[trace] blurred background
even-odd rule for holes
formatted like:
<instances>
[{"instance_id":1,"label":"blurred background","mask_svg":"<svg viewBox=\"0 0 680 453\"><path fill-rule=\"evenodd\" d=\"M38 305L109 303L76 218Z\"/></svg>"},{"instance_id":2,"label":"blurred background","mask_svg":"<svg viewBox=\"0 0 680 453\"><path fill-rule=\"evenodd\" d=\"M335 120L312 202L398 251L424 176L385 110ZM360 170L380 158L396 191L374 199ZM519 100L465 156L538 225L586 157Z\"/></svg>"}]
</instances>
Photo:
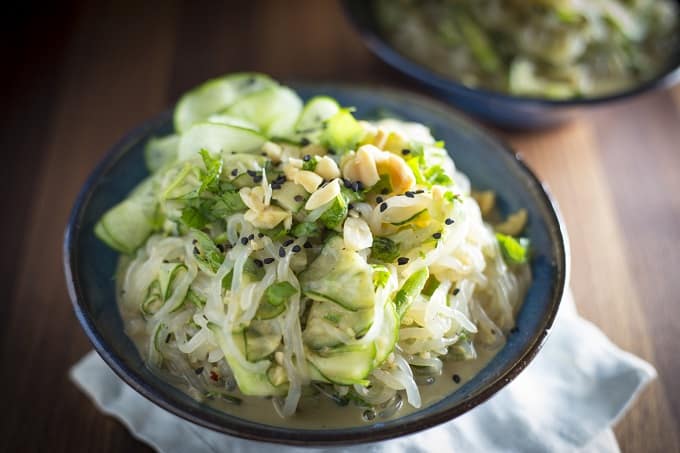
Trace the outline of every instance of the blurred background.
<instances>
[{"instance_id":1,"label":"blurred background","mask_svg":"<svg viewBox=\"0 0 680 453\"><path fill-rule=\"evenodd\" d=\"M61 246L63 233L73 201L90 171L110 146L135 125L172 106L181 93L210 77L239 70L262 71L282 80L340 81L398 87L427 94L425 89L373 56L344 16L341 4L331 0L268 1L235 2L71 2L48 4L30 2L3 8L0 46L3 58L0 122L0 191L3 201L0 265L0 383L5 391L0 428L0 451L143 451L148 448L135 440L119 422L103 415L68 381L67 370L91 348L73 314L64 283ZM578 114L574 120L558 128L538 132L513 133L494 130L513 145L548 186L560 204L571 239L572 259L571 284L580 313L600 327L615 343L653 363L660 375L615 429L622 451L680 451L680 356L677 345L680 334L680 245L680 86Z\"/></svg>"}]
</instances>

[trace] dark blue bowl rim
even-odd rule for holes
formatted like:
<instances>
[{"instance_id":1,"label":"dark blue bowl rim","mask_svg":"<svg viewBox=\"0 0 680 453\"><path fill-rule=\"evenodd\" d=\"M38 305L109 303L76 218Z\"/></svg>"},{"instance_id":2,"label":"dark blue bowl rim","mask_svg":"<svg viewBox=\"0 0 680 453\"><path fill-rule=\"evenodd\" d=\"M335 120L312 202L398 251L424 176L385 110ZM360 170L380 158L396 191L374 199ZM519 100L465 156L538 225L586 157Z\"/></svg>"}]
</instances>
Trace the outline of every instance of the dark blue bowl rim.
<instances>
[{"instance_id":1,"label":"dark blue bowl rim","mask_svg":"<svg viewBox=\"0 0 680 453\"><path fill-rule=\"evenodd\" d=\"M470 88L458 82L451 78L447 78L419 63L403 55L382 38L375 29L374 24L365 23L356 13L354 7L362 8L370 13L370 20L373 21L372 2L364 0L342 0L344 12L349 21L362 37L364 42L369 49L387 64L412 77L443 92L473 96L479 96L500 102L522 104L528 106L559 107L582 107L599 105L632 97L648 91L668 87L680 81L680 61L675 62L655 77L626 90L603 96L584 98L574 98L559 100L544 98L508 95L501 92L478 88Z\"/></svg>"},{"instance_id":2,"label":"dark blue bowl rim","mask_svg":"<svg viewBox=\"0 0 680 453\"><path fill-rule=\"evenodd\" d=\"M478 131L497 143L500 148L514 159L519 168L535 187L550 216L547 220L555 235L557 255L556 270L557 279L551 302L550 312L542 321L541 328L532 334L531 343L523 353L522 357L489 385L462 403L447 410L425 416L409 423L387 428L367 425L365 430L341 433L336 430L298 430L265 425L248 425L228 414L232 424L227 426L219 419L211 414L193 410L176 401L172 402L148 383L109 349L106 340L98 329L84 302L77 267L76 257L78 252L76 238L80 229L80 215L99 179L126 151L126 145L171 119L172 111L168 110L147 121L127 134L111 148L97 165L84 184L76 199L66 227L63 246L63 263L68 292L77 318L96 351L110 368L127 384L148 400L171 413L191 422L218 432L250 440L301 446L337 446L381 441L417 432L451 420L484 402L514 379L531 362L543 345L554 322L568 280L570 260L567 235L557 204L546 187L508 144L488 133L442 103L406 91L367 85L325 84L303 84L308 89L332 86L343 89L368 89L406 98L410 98L455 117L467 127Z\"/></svg>"}]
</instances>

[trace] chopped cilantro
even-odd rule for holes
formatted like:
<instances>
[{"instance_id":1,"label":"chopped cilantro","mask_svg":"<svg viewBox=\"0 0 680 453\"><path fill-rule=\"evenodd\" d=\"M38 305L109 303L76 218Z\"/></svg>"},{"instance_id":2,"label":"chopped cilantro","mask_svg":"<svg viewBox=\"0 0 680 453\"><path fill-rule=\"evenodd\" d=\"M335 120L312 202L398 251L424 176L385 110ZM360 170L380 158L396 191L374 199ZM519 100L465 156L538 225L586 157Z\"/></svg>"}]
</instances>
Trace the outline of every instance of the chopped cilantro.
<instances>
[{"instance_id":1,"label":"chopped cilantro","mask_svg":"<svg viewBox=\"0 0 680 453\"><path fill-rule=\"evenodd\" d=\"M374 237L371 249L371 257L376 260L384 262L393 262L399 255L399 248L397 243L390 239L385 237Z\"/></svg>"}]
</instances>

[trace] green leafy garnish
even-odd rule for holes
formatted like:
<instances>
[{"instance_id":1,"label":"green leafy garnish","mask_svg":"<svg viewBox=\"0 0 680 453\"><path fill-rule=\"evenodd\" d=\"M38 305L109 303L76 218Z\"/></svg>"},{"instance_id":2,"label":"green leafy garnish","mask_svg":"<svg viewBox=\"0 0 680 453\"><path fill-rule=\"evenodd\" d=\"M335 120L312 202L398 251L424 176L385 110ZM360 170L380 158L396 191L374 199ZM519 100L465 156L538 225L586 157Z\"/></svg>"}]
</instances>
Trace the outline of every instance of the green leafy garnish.
<instances>
[{"instance_id":1,"label":"green leafy garnish","mask_svg":"<svg viewBox=\"0 0 680 453\"><path fill-rule=\"evenodd\" d=\"M522 238L516 239L511 236L505 235L501 233L496 233L496 237L504 257L510 262L516 264L520 264L524 263L528 260L529 250L529 238Z\"/></svg>"},{"instance_id":2,"label":"green leafy garnish","mask_svg":"<svg viewBox=\"0 0 680 453\"><path fill-rule=\"evenodd\" d=\"M230 190L221 194L215 199L213 201L213 205L211 206L211 210L216 217L225 217L235 213L244 211L248 208L243 202L238 191L234 190Z\"/></svg>"},{"instance_id":3,"label":"green leafy garnish","mask_svg":"<svg viewBox=\"0 0 680 453\"><path fill-rule=\"evenodd\" d=\"M194 239L194 256L202 270L209 273L216 273L223 261L224 257L212 240L208 235L196 229L191 229L190 233Z\"/></svg>"},{"instance_id":4,"label":"green leafy garnish","mask_svg":"<svg viewBox=\"0 0 680 453\"><path fill-rule=\"evenodd\" d=\"M453 192L449 191L448 191L444 193L443 198L447 201L453 203L451 202L457 201L461 201L461 198L459 194L454 194Z\"/></svg>"},{"instance_id":5,"label":"green leafy garnish","mask_svg":"<svg viewBox=\"0 0 680 453\"><path fill-rule=\"evenodd\" d=\"M183 224L190 228L200 229L204 227L210 220L203 214L199 208L192 206L186 206L182 211L181 217L180 219Z\"/></svg>"},{"instance_id":6,"label":"green leafy garnish","mask_svg":"<svg viewBox=\"0 0 680 453\"><path fill-rule=\"evenodd\" d=\"M337 196L330 206L322 213L319 219L328 229L335 229L341 226L348 212L348 208L347 204L342 196Z\"/></svg>"},{"instance_id":7,"label":"green leafy garnish","mask_svg":"<svg viewBox=\"0 0 680 453\"><path fill-rule=\"evenodd\" d=\"M397 243L390 239L385 237L374 237L371 249L371 258L384 262L392 262L399 257L399 248Z\"/></svg>"},{"instance_id":8,"label":"green leafy garnish","mask_svg":"<svg viewBox=\"0 0 680 453\"><path fill-rule=\"evenodd\" d=\"M311 158L305 161L303 161L302 169L305 170L310 171L314 171L316 167L318 162L316 157L315 156L311 156Z\"/></svg>"},{"instance_id":9,"label":"green leafy garnish","mask_svg":"<svg viewBox=\"0 0 680 453\"><path fill-rule=\"evenodd\" d=\"M270 305L274 306L278 306L286 302L290 297L298 292L289 282L278 282L269 286L266 290L264 295L265 299Z\"/></svg>"},{"instance_id":10,"label":"green leafy garnish","mask_svg":"<svg viewBox=\"0 0 680 453\"><path fill-rule=\"evenodd\" d=\"M341 194L344 199L346 203L358 202L359 201L364 201L366 197L365 191L355 191L343 186L341 188Z\"/></svg>"},{"instance_id":11,"label":"green leafy garnish","mask_svg":"<svg viewBox=\"0 0 680 453\"><path fill-rule=\"evenodd\" d=\"M423 175L427 180L430 184L445 185L449 185L453 182L451 178L447 175L444 169L439 165L433 165L428 168L423 174Z\"/></svg>"},{"instance_id":12,"label":"green leafy garnish","mask_svg":"<svg viewBox=\"0 0 680 453\"><path fill-rule=\"evenodd\" d=\"M215 157L210 156L210 154L206 149L201 149L200 153L202 157L206 170L201 172L200 178L201 184L199 191L199 193L203 193L205 191L216 191L218 186L219 180L223 167L223 162L222 158L219 154Z\"/></svg>"}]
</instances>

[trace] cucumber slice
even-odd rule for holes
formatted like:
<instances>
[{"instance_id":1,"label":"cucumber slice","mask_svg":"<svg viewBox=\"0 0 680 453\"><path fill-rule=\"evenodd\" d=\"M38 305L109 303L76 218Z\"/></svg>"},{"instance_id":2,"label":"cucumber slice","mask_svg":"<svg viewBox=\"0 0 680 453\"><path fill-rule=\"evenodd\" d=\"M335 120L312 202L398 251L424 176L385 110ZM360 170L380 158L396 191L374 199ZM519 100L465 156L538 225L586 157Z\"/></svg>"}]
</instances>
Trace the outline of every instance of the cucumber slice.
<instances>
[{"instance_id":1,"label":"cucumber slice","mask_svg":"<svg viewBox=\"0 0 680 453\"><path fill-rule=\"evenodd\" d=\"M142 314L146 317L152 316L154 314L162 307L164 299L163 298L161 292L159 280L157 279L152 282L147 291L147 295L145 299L142 303L140 307Z\"/></svg>"},{"instance_id":2,"label":"cucumber slice","mask_svg":"<svg viewBox=\"0 0 680 453\"><path fill-rule=\"evenodd\" d=\"M264 358L272 354L280 346L282 337L281 333L274 329L271 322L254 320L244 332L246 358L250 361L254 362Z\"/></svg>"},{"instance_id":3,"label":"cucumber slice","mask_svg":"<svg viewBox=\"0 0 680 453\"><path fill-rule=\"evenodd\" d=\"M302 102L297 94L289 88L278 86L274 86L248 95L238 100L226 110L227 114L243 119L256 125L263 134L269 137L288 137L292 135L295 124L302 109Z\"/></svg>"},{"instance_id":4,"label":"cucumber slice","mask_svg":"<svg viewBox=\"0 0 680 453\"><path fill-rule=\"evenodd\" d=\"M360 337L369 329L373 321L373 309L367 309L352 311L346 309L336 304L328 302L314 302L311 307L308 316L308 325L312 320L317 320L346 332L350 329L354 333L355 337Z\"/></svg>"},{"instance_id":5,"label":"cucumber slice","mask_svg":"<svg viewBox=\"0 0 680 453\"><path fill-rule=\"evenodd\" d=\"M313 350L320 350L326 348L335 348L343 345L342 334L337 332L338 328L321 319L308 319L305 329L302 336L304 344ZM328 303L330 305L334 305L336 304Z\"/></svg>"},{"instance_id":6,"label":"cucumber slice","mask_svg":"<svg viewBox=\"0 0 680 453\"><path fill-rule=\"evenodd\" d=\"M380 333L374 342L376 349L376 354L374 362L374 366L378 366L382 364L390 353L393 351L398 339L399 333L400 319L393 303L387 302L384 308L385 311Z\"/></svg>"},{"instance_id":7,"label":"cucumber slice","mask_svg":"<svg viewBox=\"0 0 680 453\"><path fill-rule=\"evenodd\" d=\"M181 273L187 271L187 266L182 263L161 263L158 280L160 285L160 293L163 300L168 300L174 291L174 284ZM182 298L177 306L171 308L171 311L173 311L183 304L184 300Z\"/></svg>"},{"instance_id":8,"label":"cucumber slice","mask_svg":"<svg viewBox=\"0 0 680 453\"><path fill-rule=\"evenodd\" d=\"M131 254L140 246L145 242L148 237L154 230L155 224L153 217L149 216L149 207L140 202L134 198L129 198L115 206L105 213L95 227L95 234L108 245L114 249L126 254Z\"/></svg>"},{"instance_id":9,"label":"cucumber slice","mask_svg":"<svg viewBox=\"0 0 680 453\"><path fill-rule=\"evenodd\" d=\"M322 355L308 351L307 358L318 371L326 378L334 383L345 385L357 384L368 385L369 381L366 378L373 368L373 364L376 357L376 350L375 345L372 344L360 347L350 346L333 349L330 353Z\"/></svg>"},{"instance_id":10,"label":"cucumber slice","mask_svg":"<svg viewBox=\"0 0 680 453\"><path fill-rule=\"evenodd\" d=\"M229 125L251 130L259 133L259 127L255 124L249 121L223 113L217 113L219 114L214 114L207 118L207 122L211 123Z\"/></svg>"},{"instance_id":11,"label":"cucumber slice","mask_svg":"<svg viewBox=\"0 0 680 453\"><path fill-rule=\"evenodd\" d=\"M276 201L278 205L290 212L296 213L303 207L309 195L306 190L302 186L292 182L293 181L286 181L281 186L281 188L272 191L272 200Z\"/></svg>"},{"instance_id":12,"label":"cucumber slice","mask_svg":"<svg viewBox=\"0 0 680 453\"><path fill-rule=\"evenodd\" d=\"M233 126L219 124L203 123L195 125L183 134L179 143L178 156L178 160L182 161L197 156L202 149L206 150L212 155L216 153L246 153L258 151L267 140L266 138L251 130Z\"/></svg>"},{"instance_id":13,"label":"cucumber slice","mask_svg":"<svg viewBox=\"0 0 680 453\"><path fill-rule=\"evenodd\" d=\"M144 150L146 164L149 171L153 173L177 159L178 148L180 139L179 135L174 134L163 137L152 137L147 143Z\"/></svg>"},{"instance_id":14,"label":"cucumber slice","mask_svg":"<svg viewBox=\"0 0 680 453\"><path fill-rule=\"evenodd\" d=\"M305 139L311 142L319 142L319 137L323 130L325 121L335 115L340 109L339 104L332 98L325 96L316 96L307 102L295 125L295 139L298 141Z\"/></svg>"},{"instance_id":15,"label":"cucumber slice","mask_svg":"<svg viewBox=\"0 0 680 453\"><path fill-rule=\"evenodd\" d=\"M261 396L265 396L284 395L287 389L273 386L268 379L266 371L261 373L257 372L252 372L241 367L238 362L231 355L227 346L223 331L215 323L209 323L208 328L212 331L219 346L222 350L237 383L239 389L244 395ZM239 336L243 334L236 334Z\"/></svg>"},{"instance_id":16,"label":"cucumber slice","mask_svg":"<svg viewBox=\"0 0 680 453\"><path fill-rule=\"evenodd\" d=\"M360 255L353 251L344 249L344 243L341 237L335 236L328 241L319 256L300 277L303 292L307 297L319 301L328 301L336 303L351 311L355 311L373 307L374 303L373 269Z\"/></svg>"},{"instance_id":17,"label":"cucumber slice","mask_svg":"<svg viewBox=\"0 0 680 453\"><path fill-rule=\"evenodd\" d=\"M241 97L268 87L278 86L277 82L265 75L256 73L237 73L210 80L193 89L181 97L174 111L174 123L176 131L181 133L187 130L194 124L204 121L211 115L222 111Z\"/></svg>"},{"instance_id":18,"label":"cucumber slice","mask_svg":"<svg viewBox=\"0 0 680 453\"><path fill-rule=\"evenodd\" d=\"M320 371L308 360L307 359L308 370L309 376L311 381L316 382L331 383L326 377L322 375Z\"/></svg>"}]
</instances>

